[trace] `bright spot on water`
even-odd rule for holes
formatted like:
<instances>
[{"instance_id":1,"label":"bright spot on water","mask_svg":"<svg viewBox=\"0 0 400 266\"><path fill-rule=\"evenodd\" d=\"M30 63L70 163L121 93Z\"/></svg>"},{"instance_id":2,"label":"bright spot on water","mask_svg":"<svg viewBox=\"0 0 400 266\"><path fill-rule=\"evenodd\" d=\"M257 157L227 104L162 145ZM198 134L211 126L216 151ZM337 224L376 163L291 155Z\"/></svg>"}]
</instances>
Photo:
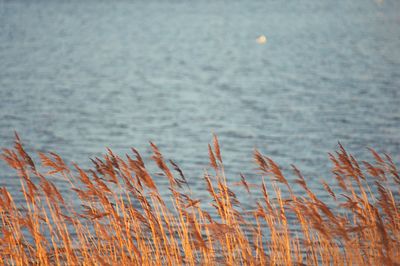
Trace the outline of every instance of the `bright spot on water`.
<instances>
[{"instance_id":1,"label":"bright spot on water","mask_svg":"<svg viewBox=\"0 0 400 266\"><path fill-rule=\"evenodd\" d=\"M265 35L261 35L257 37L256 42L259 44L265 44L267 41L267 39Z\"/></svg>"}]
</instances>

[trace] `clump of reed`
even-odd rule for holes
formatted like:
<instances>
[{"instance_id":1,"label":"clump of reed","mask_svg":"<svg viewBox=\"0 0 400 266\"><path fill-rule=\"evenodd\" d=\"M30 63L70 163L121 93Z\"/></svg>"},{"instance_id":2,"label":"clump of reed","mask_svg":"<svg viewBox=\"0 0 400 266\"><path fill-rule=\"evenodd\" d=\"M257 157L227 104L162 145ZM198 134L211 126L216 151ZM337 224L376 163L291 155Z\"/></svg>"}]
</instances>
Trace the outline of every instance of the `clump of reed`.
<instances>
[{"instance_id":1,"label":"clump of reed","mask_svg":"<svg viewBox=\"0 0 400 266\"><path fill-rule=\"evenodd\" d=\"M399 172L389 155L381 155L371 149L375 162L359 162L340 145L337 152L329 155L333 165L332 172L338 186L330 186L325 180L321 183L326 199L329 195L329 204L321 199L321 193L313 193L299 169L292 165L295 179L294 183L284 176L280 167L271 159L255 150L254 157L259 178L258 184L251 183L242 174L240 184L247 193L260 196L254 200L254 209L243 210L241 203L226 178L219 144L216 135L209 147L210 173L204 174L204 187L210 195L209 200L193 198L187 179L177 164L172 161L166 161L155 144L150 143L153 153L152 158L164 176L169 181L170 199L162 197L154 179L138 151L132 148L133 155L118 156L110 150L103 158L93 158L93 169L84 170L74 163L70 168L56 153L37 153L41 163L36 163L25 150L17 134L14 149L4 149L1 158L18 173L21 183L22 203L17 204L8 189L4 187L0 189L0 264L11 265L180 265L215 264L241 265L333 265L393 265L400 260ZM61 177L66 181L62 189L70 192L67 196L53 181ZM302 188L301 192L294 192L293 183ZM71 193L79 204L71 202ZM205 209L203 204L211 204L212 208Z\"/></svg>"}]
</instances>

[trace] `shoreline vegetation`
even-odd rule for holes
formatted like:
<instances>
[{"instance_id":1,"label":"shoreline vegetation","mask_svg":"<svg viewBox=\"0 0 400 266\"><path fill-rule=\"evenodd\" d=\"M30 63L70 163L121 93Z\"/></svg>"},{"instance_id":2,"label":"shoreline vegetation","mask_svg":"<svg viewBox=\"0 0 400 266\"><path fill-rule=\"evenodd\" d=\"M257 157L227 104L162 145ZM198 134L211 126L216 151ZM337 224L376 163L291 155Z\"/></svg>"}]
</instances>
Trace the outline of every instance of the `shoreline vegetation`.
<instances>
[{"instance_id":1,"label":"shoreline vegetation","mask_svg":"<svg viewBox=\"0 0 400 266\"><path fill-rule=\"evenodd\" d=\"M208 191L209 199L193 198L186 178L181 169L172 161L165 160L157 146L150 142L153 152L152 159L169 182L170 198L163 198L141 155L134 148L131 154L122 158L110 151L102 158L93 159L93 169L85 170L74 164L69 167L57 153L39 153L37 162L26 152L20 139L16 133L14 148L2 150L1 159L15 170L21 182L20 198L23 202L17 203L6 187L0 188L0 265L228 265L396 265L400 260L400 211L399 196L400 180L399 173L391 157L386 154L379 154L370 148L374 162L358 161L339 144L338 151L329 155L332 165L332 175L337 185L331 186L325 180L321 183L325 198L313 192L299 170L292 165L294 179L288 179L275 162L258 151L254 151L254 161L257 167L258 184L250 184L244 175L240 178L244 193L258 193L253 208L245 210L224 174L224 165L217 136L209 147L210 173L204 173L204 190ZM77 204L72 204L61 189L76 198ZM61 187L51 180L65 180L66 187ZM202 204L212 205L211 212L201 208ZM294 185L301 187L301 193L293 189Z\"/></svg>"}]
</instances>

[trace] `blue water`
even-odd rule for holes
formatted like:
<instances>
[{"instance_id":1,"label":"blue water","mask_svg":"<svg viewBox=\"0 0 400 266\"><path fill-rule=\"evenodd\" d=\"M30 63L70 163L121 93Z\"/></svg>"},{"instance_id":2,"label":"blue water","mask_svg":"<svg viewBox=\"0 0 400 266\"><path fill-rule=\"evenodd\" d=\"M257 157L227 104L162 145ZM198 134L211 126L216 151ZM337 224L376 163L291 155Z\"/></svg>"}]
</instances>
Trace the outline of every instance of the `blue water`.
<instances>
[{"instance_id":1,"label":"blue water","mask_svg":"<svg viewBox=\"0 0 400 266\"><path fill-rule=\"evenodd\" d=\"M253 175L252 151L256 147L286 168L293 162L311 178L330 177L327 153L337 148L337 141L341 141L349 151L363 159L370 159L366 146L391 153L398 163L400 151L400 1L394 0L380 3L366 0L310 1L143 1L0 1L0 147L11 147L15 129L24 141L28 151L56 151L69 162L74 161L87 167L90 163L89 157L100 156L108 146L119 154L130 153L129 147L137 147L148 160L150 156L149 139L158 144L165 157L175 160L185 172L195 191L201 192L204 187L201 175L208 166L207 147L213 132L219 135L228 178L235 180L240 172L248 174L250 181L259 182L259 177ZM1 174L0 185L17 190L18 184L4 163L0 162ZM267 44L259 45L255 39L262 34L268 38Z\"/></svg>"}]
</instances>

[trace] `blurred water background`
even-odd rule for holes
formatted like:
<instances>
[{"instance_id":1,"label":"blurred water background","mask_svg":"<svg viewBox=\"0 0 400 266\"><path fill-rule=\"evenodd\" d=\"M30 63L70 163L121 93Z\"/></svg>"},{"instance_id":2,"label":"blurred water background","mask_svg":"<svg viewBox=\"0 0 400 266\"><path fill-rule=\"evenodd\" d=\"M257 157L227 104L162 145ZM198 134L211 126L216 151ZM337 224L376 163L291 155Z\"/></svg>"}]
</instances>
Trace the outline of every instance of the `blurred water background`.
<instances>
[{"instance_id":1,"label":"blurred water background","mask_svg":"<svg viewBox=\"0 0 400 266\"><path fill-rule=\"evenodd\" d=\"M204 193L203 171L208 167L207 146L214 131L219 137L228 178L236 181L243 172L253 183L261 182L254 174L252 153L255 146L287 169L292 162L307 174L313 188L319 190L319 177L330 179L327 152L335 150L340 140L351 153L370 160L366 147L389 152L399 163L400 141L400 1L345 0L331 1L142 1L0 1L0 147L12 147L14 129L18 131L28 151L55 151L69 162L74 161L86 167L90 165L89 157L101 156L109 146L118 154L131 153L129 147L136 147L148 160L151 154L148 141L153 140L158 145L166 158L175 160L186 174L195 192ZM0 185L15 191L19 190L19 182L1 160ZM256 40L259 35L267 36L267 43L261 46Z\"/></svg>"}]
</instances>

